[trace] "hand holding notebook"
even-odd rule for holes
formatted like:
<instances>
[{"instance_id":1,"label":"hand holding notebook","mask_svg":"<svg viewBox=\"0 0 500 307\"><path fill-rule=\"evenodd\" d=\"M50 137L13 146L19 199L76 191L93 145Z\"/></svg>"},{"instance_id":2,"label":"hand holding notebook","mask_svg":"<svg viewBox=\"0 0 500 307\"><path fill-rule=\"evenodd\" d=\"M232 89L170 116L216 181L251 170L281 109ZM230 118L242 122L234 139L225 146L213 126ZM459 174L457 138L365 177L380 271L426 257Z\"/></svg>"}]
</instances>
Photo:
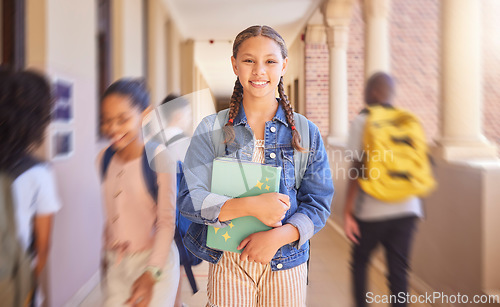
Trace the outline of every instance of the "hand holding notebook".
<instances>
[{"instance_id":1,"label":"hand holding notebook","mask_svg":"<svg viewBox=\"0 0 500 307\"><path fill-rule=\"evenodd\" d=\"M282 213L289 209L289 201L288 196L279 193L279 186L281 171L281 167L276 167L250 162L245 162L233 159L225 158L216 158L213 163L211 192L236 198L248 198L247 204L252 206L248 212L254 212L253 216L246 216L232 219L228 227L220 228L215 228L209 225L207 236L207 246L218 249L234 252L241 253L237 248L240 242L251 234L262 231L270 230L272 228L262 223L261 219L267 224L276 227L281 225L281 223L275 223L285 217ZM278 207L274 211L268 206ZM258 196L255 198L250 196Z\"/></svg>"},{"instance_id":2,"label":"hand holding notebook","mask_svg":"<svg viewBox=\"0 0 500 307\"><path fill-rule=\"evenodd\" d=\"M284 214L290 207L290 203L289 196L284 194L276 193L266 193L258 196L257 202L254 212L256 213L253 215L263 223L271 227L278 227L282 225L281 221L285 218Z\"/></svg>"}]
</instances>

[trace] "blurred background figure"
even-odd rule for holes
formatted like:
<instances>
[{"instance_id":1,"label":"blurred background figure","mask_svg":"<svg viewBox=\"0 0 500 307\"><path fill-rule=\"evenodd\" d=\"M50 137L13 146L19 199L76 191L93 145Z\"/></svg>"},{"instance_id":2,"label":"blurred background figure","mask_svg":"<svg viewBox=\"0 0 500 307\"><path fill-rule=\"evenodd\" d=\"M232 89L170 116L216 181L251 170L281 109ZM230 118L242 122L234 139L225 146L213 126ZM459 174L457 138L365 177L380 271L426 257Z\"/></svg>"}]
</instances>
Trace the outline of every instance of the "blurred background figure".
<instances>
[{"instance_id":1,"label":"blurred background figure","mask_svg":"<svg viewBox=\"0 0 500 307\"><path fill-rule=\"evenodd\" d=\"M159 108L160 117L165 122L165 126L163 130L164 143L167 147L169 153L177 163L177 188L178 190L180 181L183 175L182 170L185 156L190 143L190 133L192 125L192 111L188 99L179 96L175 94L169 94L161 103ZM183 244L183 239L191 223L191 221L181 215L178 209L176 209L176 220L175 241L179 251L180 259L181 271L184 270L191 286L194 295L198 290L194 275L191 267L201 263L201 260L192 254ZM182 285L183 279L181 274L174 307L179 307L183 306L182 297Z\"/></svg>"},{"instance_id":2,"label":"blurred background figure","mask_svg":"<svg viewBox=\"0 0 500 307\"><path fill-rule=\"evenodd\" d=\"M178 251L174 243L175 215L175 178L172 172L157 173L149 166L141 130L144 116L151 111L149 93L143 81L136 79L123 78L110 85L103 95L101 102L102 119L101 124L102 132L112 141L109 147L101 151L97 159L97 163L102 179L101 185L105 211L103 277L105 306L120 306L128 304L135 306L172 306L175 300L179 276L179 260Z\"/></svg>"},{"instance_id":3,"label":"blurred background figure","mask_svg":"<svg viewBox=\"0 0 500 307\"><path fill-rule=\"evenodd\" d=\"M389 190L384 197L372 192L364 182L361 188L358 178L349 179L346 203L344 210L344 229L348 238L354 243L352 253L352 267L353 289L356 306L365 306L367 302L367 267L372 253L379 243L383 246L386 252L389 286L391 293L397 297L401 292L404 296L408 291L407 272L409 268L409 256L417 221L423 214L421 200L415 195L408 195L397 201L389 201L393 193L398 193L402 188ZM368 79L365 92L365 100L367 107L353 120L348 140L347 150L353 152L352 157L362 157L361 160L352 161L352 168L356 169L356 174L364 179L375 181L385 180L386 185L392 175L384 178L386 170L382 168L372 169L373 164L370 160L380 159L380 162L388 164L398 161L403 164L401 156L392 153L397 152L397 141L384 142L389 145L380 156L374 156L372 149L366 146L370 139L382 136L368 134L369 130L367 126L374 125L373 118L378 110L386 116L383 125L392 128L396 133L399 128L387 120L392 112L398 112L392 105L392 100L394 93L394 81L390 76L384 73L376 73ZM403 146L411 150L415 149L410 143L414 141L410 138L405 138ZM405 184L411 178L394 178L399 183ZM406 302L391 304L395 306L406 306ZM378 131L380 135L384 131Z\"/></svg>"},{"instance_id":4,"label":"blurred background figure","mask_svg":"<svg viewBox=\"0 0 500 307\"><path fill-rule=\"evenodd\" d=\"M52 104L51 90L49 84L43 75L32 71L23 71L15 73L0 71L0 171L1 175L0 214L1 247L0 254L0 301L2 306L39 306L43 301L42 291L37 291L37 282L46 264L50 248L52 224L54 215L61 207L50 165L33 157L32 152L42 141L49 122Z\"/></svg>"}]
</instances>

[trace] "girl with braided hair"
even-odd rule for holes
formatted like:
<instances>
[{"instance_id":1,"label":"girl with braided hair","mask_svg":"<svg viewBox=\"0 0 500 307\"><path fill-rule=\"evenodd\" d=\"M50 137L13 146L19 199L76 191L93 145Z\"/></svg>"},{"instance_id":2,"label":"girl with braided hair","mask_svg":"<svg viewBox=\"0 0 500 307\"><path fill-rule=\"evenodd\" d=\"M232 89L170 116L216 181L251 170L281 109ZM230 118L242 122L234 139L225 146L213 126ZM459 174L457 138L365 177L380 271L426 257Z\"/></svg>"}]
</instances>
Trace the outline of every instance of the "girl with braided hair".
<instances>
[{"instance_id":1,"label":"girl with braided hair","mask_svg":"<svg viewBox=\"0 0 500 307\"><path fill-rule=\"evenodd\" d=\"M232 67L237 78L229 108L228 119L223 128L226 156L276 166L282 166L279 193L268 193L253 197L231 198L210 192L212 161L217 156L212 140L216 115L205 117L197 128L185 158L184 178L179 189L178 204L181 213L194 222L184 239L185 244L196 256L209 262L208 295L208 306L305 306L306 298L307 262L309 255L309 239L323 227L330 213L330 207L333 195L333 188L327 155L318 128L308 120L310 140L307 167L299 188L295 187L294 150L306 152L300 144L301 136L295 126L293 109L283 89L283 79L288 63L287 50L283 38L273 29L267 26L252 26L238 34L233 44ZM230 226L231 220L243 216L254 216L273 229L250 235L239 244L238 249L243 249L241 254L215 250L206 246L207 225L218 227ZM276 99L276 89L280 95Z\"/></svg>"}]
</instances>

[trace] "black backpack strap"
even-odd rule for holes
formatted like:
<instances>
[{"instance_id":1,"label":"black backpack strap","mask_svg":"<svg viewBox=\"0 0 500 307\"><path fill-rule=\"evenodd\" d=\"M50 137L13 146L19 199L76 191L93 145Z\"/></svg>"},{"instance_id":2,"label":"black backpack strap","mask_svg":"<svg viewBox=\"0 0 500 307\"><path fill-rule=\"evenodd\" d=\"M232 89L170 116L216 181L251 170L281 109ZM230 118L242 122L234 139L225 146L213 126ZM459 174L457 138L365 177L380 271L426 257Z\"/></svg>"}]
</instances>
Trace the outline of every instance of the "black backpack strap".
<instances>
[{"instance_id":1,"label":"black backpack strap","mask_svg":"<svg viewBox=\"0 0 500 307\"><path fill-rule=\"evenodd\" d=\"M116 152L116 151L113 150L111 146L109 147L108 147L104 153L101 163L101 180L105 179L104 178L112 158Z\"/></svg>"},{"instance_id":2,"label":"black backpack strap","mask_svg":"<svg viewBox=\"0 0 500 307\"><path fill-rule=\"evenodd\" d=\"M147 156L145 148L142 157L142 165L143 175L148 191L153 198L155 202L156 204L158 200L158 190L157 175L155 171L150 167Z\"/></svg>"}]
</instances>

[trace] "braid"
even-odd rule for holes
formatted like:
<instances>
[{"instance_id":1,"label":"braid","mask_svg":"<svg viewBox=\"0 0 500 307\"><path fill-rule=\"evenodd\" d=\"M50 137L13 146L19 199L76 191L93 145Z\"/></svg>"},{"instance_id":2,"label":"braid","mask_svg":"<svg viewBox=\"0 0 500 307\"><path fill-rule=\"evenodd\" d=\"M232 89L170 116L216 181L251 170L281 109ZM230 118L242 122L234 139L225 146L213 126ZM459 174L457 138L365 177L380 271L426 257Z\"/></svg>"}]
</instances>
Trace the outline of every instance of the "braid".
<instances>
[{"instance_id":1,"label":"braid","mask_svg":"<svg viewBox=\"0 0 500 307\"><path fill-rule=\"evenodd\" d=\"M278 90L280 98L280 102L286 114L287 121L290 126L295 126L294 116L293 112L293 108L290 103L287 96L284 91L283 78L282 76L278 85ZM299 132L295 129L292 129L292 147L297 150L301 152L305 152L304 148L300 146L301 137Z\"/></svg>"},{"instance_id":2,"label":"braid","mask_svg":"<svg viewBox=\"0 0 500 307\"><path fill-rule=\"evenodd\" d=\"M243 88L238 78L235 82L234 88L229 107L230 108L228 121L223 128L224 133L225 135L225 139L224 143L226 144L234 141L235 135L233 125L233 121L239 112L239 108L240 108L243 96Z\"/></svg>"}]
</instances>

